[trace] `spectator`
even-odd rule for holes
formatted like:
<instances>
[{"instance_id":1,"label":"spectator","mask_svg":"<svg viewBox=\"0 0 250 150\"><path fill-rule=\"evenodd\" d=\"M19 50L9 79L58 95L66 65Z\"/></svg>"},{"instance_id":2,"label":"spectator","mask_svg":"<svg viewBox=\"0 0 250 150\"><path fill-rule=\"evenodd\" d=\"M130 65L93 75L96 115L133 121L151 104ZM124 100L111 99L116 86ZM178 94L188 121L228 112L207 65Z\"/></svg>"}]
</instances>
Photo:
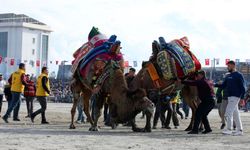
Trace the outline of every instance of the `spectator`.
<instances>
[{"instance_id":1,"label":"spectator","mask_svg":"<svg viewBox=\"0 0 250 150\"><path fill-rule=\"evenodd\" d=\"M4 91L4 87L6 83L3 79L3 77L1 73L0 76L0 118L1 116L2 102L3 101Z\"/></svg>"},{"instance_id":2,"label":"spectator","mask_svg":"<svg viewBox=\"0 0 250 150\"><path fill-rule=\"evenodd\" d=\"M217 86L227 90L228 96L228 103L226 108L225 117L227 124L227 129L222 132L223 134L230 135L232 134L237 136L239 135L243 135L243 129L241 120L239 112L238 105L241 99L243 99L243 98L245 94L244 79L242 75L242 74L237 71L236 72L235 62L233 61L229 61L227 65L229 73L231 74L228 74L223 82L215 85ZM237 131L234 133L232 133L233 120L235 120Z\"/></svg>"},{"instance_id":3,"label":"spectator","mask_svg":"<svg viewBox=\"0 0 250 150\"><path fill-rule=\"evenodd\" d=\"M26 118L29 118L30 116L33 112L33 101L35 97L36 89L34 82L31 80L30 79L30 75L28 74L27 73L26 78L28 84L25 87L24 92L24 96L26 99L25 98L26 102L27 110L27 114Z\"/></svg>"}]
</instances>

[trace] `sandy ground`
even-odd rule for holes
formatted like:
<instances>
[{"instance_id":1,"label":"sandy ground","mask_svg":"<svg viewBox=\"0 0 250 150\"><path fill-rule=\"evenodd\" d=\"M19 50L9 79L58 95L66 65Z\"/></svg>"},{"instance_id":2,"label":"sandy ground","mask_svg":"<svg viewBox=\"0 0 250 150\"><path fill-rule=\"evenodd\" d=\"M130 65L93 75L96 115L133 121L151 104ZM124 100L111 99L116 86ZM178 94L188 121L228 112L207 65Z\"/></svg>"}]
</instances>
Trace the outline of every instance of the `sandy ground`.
<instances>
[{"instance_id":1,"label":"sandy ground","mask_svg":"<svg viewBox=\"0 0 250 150\"><path fill-rule=\"evenodd\" d=\"M18 149L22 150L34 149L41 150L74 149L79 150L83 149L92 150L104 149L104 150L133 149L152 150L167 149L171 149L175 150L180 149L221 149L219 150L228 149L239 149L243 150L245 149L250 150L250 113L241 113L244 129L244 136L228 136L222 135L219 129L220 124L217 112L217 110L213 110L209 116L213 132L213 133L206 135L198 134L200 135L187 135L184 130L187 126L190 120L190 119L185 120L180 120L180 125L179 129L174 129L170 130L158 128L151 133L133 133L130 128L124 127L120 125L116 130L112 130L108 127L103 126L102 119L101 117L100 122L101 128L99 132L89 132L88 129L90 125L88 124L77 124L77 128L73 130L68 129L70 121L70 114L71 104L55 103L48 103L47 118L50 123L49 125L40 125L40 116L37 117L34 124L31 123L29 119L25 118L26 112L26 107L25 103L22 103L20 116L21 122L13 122L11 117L9 120L9 124L4 123L2 119L0 119L0 150L13 150ZM143 127L145 120L137 118L138 125ZM2 115L6 109L7 103L4 101ZM36 102L35 106L35 110L40 107Z\"/></svg>"}]
</instances>

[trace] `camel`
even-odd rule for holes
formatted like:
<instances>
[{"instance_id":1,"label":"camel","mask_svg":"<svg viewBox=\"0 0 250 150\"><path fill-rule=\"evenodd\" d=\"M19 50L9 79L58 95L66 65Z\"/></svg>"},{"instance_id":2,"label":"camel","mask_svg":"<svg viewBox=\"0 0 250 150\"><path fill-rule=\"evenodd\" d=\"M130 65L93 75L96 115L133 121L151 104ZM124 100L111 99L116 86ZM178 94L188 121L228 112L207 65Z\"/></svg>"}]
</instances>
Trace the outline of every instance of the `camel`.
<instances>
[{"instance_id":1,"label":"camel","mask_svg":"<svg viewBox=\"0 0 250 150\"><path fill-rule=\"evenodd\" d=\"M136 124L132 120L132 130L135 132L151 132L151 120L153 112L154 106L154 104L146 97L146 93L144 89L138 88L134 90L129 90L122 69L118 68L116 68L110 71L111 73L109 79L103 84L109 84L110 86L110 98L108 102L109 104L109 108L111 120L111 123L113 126L119 123L126 123L127 121L131 121L136 115L142 111L144 111L146 115L146 124L144 128L138 128ZM103 96L99 96L95 109L94 126L92 126L91 131L98 131L97 124L98 120L101 115L101 110L103 106L104 102ZM109 86L103 85L107 87Z\"/></svg>"},{"instance_id":2,"label":"camel","mask_svg":"<svg viewBox=\"0 0 250 150\"><path fill-rule=\"evenodd\" d=\"M175 80L166 80L162 78L160 78L162 84L161 88L157 88L154 84L147 70L147 64L152 62L148 61L150 62L144 62L144 64L141 69L131 83L131 90L138 88L142 88L146 90L146 92L153 90L157 90L160 92L161 90L161 94L168 95L175 90L174 87L181 89L181 92L183 97L185 101L190 107L192 111L192 115L190 125L184 130L187 131L191 130L194 122L194 116L198 103L197 99L198 99L197 95L197 91L196 87L192 86L184 86L176 85ZM163 93L162 89L163 90L166 89Z\"/></svg>"},{"instance_id":3,"label":"camel","mask_svg":"<svg viewBox=\"0 0 250 150\"><path fill-rule=\"evenodd\" d=\"M97 97L96 104L94 110L94 115L95 116L91 117L90 112L90 98L93 93L93 91L79 80L81 79L75 74L71 84L71 90L73 94L73 105L71 111L71 120L70 129L75 129L74 121L74 117L78 101L81 93L82 93L84 98L83 101L84 111L91 126L88 131L98 131L98 125L97 127L98 120L101 115L101 110L105 101L105 99L109 94L108 100L113 128L114 128L115 124L120 123L124 123L135 117L139 113L143 110L146 114L147 120L145 128L141 129L137 127L135 123L133 123L132 130L136 132L151 132L151 125L150 123L153 112L154 105L146 96L146 92L142 89L137 89L133 91L128 90L127 83L126 85L125 77L123 74L123 69L117 66L120 69L113 69L110 67L114 65L108 64L106 66L104 72L115 72L112 74L110 73L108 79L106 79L98 93L96 93Z\"/></svg>"}]
</instances>

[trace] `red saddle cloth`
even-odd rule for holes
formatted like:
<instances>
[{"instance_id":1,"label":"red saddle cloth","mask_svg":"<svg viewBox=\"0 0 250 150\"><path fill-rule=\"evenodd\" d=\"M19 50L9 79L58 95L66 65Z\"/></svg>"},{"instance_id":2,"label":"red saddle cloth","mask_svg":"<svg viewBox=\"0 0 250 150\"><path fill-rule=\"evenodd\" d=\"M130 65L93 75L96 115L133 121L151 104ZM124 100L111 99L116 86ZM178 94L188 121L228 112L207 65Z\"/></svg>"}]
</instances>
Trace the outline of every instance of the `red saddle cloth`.
<instances>
[{"instance_id":1,"label":"red saddle cloth","mask_svg":"<svg viewBox=\"0 0 250 150\"><path fill-rule=\"evenodd\" d=\"M190 45L187 37L182 37L184 38L173 40L173 41L177 42L191 57L194 62L195 66L195 71L197 71L201 69L201 64L194 54L190 51ZM181 68L180 64L176 61L175 60L176 69L178 77L181 78L185 76L183 70Z\"/></svg>"}]
</instances>

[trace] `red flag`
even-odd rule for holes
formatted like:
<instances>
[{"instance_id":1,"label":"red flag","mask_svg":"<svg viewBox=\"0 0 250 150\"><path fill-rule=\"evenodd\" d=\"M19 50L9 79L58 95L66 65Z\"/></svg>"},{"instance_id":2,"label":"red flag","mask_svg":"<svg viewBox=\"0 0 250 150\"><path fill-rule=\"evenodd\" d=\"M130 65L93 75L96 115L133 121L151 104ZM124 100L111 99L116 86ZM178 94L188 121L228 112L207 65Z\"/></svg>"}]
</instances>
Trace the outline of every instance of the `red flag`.
<instances>
[{"instance_id":1,"label":"red flag","mask_svg":"<svg viewBox=\"0 0 250 150\"><path fill-rule=\"evenodd\" d=\"M58 65L59 61L56 61L56 65Z\"/></svg>"},{"instance_id":2,"label":"red flag","mask_svg":"<svg viewBox=\"0 0 250 150\"><path fill-rule=\"evenodd\" d=\"M129 61L125 61L124 64L125 67L129 67Z\"/></svg>"},{"instance_id":3,"label":"red flag","mask_svg":"<svg viewBox=\"0 0 250 150\"><path fill-rule=\"evenodd\" d=\"M231 59L226 59L225 62L226 66L227 64L230 60Z\"/></svg>"},{"instance_id":4,"label":"red flag","mask_svg":"<svg viewBox=\"0 0 250 150\"><path fill-rule=\"evenodd\" d=\"M14 65L15 59L12 58L10 61L10 65L13 66Z\"/></svg>"},{"instance_id":5,"label":"red flag","mask_svg":"<svg viewBox=\"0 0 250 150\"><path fill-rule=\"evenodd\" d=\"M37 60L36 62L36 66L39 67L40 65L40 60Z\"/></svg>"},{"instance_id":6,"label":"red flag","mask_svg":"<svg viewBox=\"0 0 250 150\"><path fill-rule=\"evenodd\" d=\"M2 63L2 59L3 59L1 55L0 57L0 65Z\"/></svg>"},{"instance_id":7,"label":"red flag","mask_svg":"<svg viewBox=\"0 0 250 150\"><path fill-rule=\"evenodd\" d=\"M205 59L205 65L208 66L209 66L210 62L210 59Z\"/></svg>"}]
</instances>

